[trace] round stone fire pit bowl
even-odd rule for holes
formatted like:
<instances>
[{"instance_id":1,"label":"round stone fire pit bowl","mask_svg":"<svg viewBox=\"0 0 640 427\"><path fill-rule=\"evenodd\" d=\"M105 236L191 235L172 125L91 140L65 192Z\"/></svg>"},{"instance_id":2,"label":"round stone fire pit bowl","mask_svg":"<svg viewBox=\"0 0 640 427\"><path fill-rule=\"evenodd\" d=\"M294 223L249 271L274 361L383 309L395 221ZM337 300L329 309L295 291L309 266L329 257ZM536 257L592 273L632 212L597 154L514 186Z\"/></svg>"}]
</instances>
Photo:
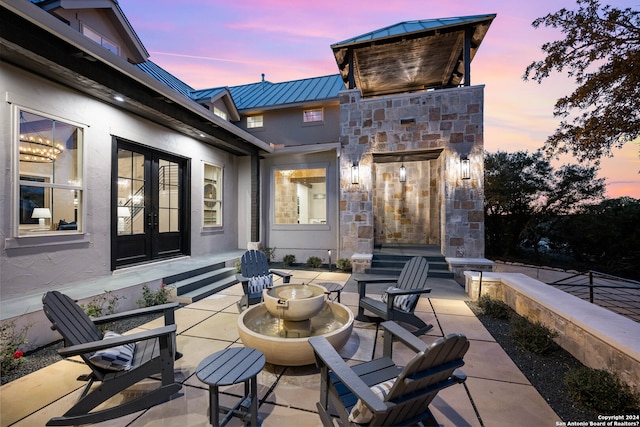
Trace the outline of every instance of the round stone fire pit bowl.
<instances>
[{"instance_id":1,"label":"round stone fire pit bowl","mask_svg":"<svg viewBox=\"0 0 640 427\"><path fill-rule=\"evenodd\" d=\"M266 361L274 365L289 366L301 366L315 363L314 352L306 337L295 337L296 333L285 330L285 321L277 318L267 311L266 307L264 303L253 306L241 313L238 319L238 331L243 344L248 347L256 348L265 354ZM310 319L310 336L324 335L336 350L340 350L347 342L352 332L354 317L352 311L345 306L336 302L327 301L318 314Z\"/></svg>"},{"instance_id":2,"label":"round stone fire pit bowl","mask_svg":"<svg viewBox=\"0 0 640 427\"><path fill-rule=\"evenodd\" d=\"M263 297L267 310L275 317L288 321L305 321L316 315L323 307L328 295L328 291L322 286L311 284L285 284L263 290Z\"/></svg>"}]
</instances>

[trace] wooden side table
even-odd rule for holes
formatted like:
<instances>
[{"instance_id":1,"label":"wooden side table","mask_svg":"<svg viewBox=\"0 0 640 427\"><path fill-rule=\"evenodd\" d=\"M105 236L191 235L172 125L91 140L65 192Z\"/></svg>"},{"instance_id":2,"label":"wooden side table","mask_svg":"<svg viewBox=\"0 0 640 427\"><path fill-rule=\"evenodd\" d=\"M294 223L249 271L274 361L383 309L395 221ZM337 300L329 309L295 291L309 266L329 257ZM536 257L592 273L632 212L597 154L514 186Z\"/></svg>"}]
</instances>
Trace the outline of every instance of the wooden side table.
<instances>
[{"instance_id":1,"label":"wooden side table","mask_svg":"<svg viewBox=\"0 0 640 427\"><path fill-rule=\"evenodd\" d=\"M219 351L207 357L199 363L196 369L196 375L198 379L209 386L210 405L209 409L210 423L216 427L226 425L234 415L244 418L248 411L240 409L250 407L250 426L259 426L258 416L257 375L263 368L265 364L265 357L263 353L256 349L244 347L237 347ZM220 407L219 402L219 386L233 385L244 382L244 395L233 408ZM218 414L222 410L226 412L225 418L220 422Z\"/></svg>"},{"instance_id":2,"label":"wooden side table","mask_svg":"<svg viewBox=\"0 0 640 427\"><path fill-rule=\"evenodd\" d=\"M340 296L344 286L334 282L322 282L317 284L320 286L324 286L322 287L326 288L330 295L333 293L337 294L336 298L337 302L340 302Z\"/></svg>"}]
</instances>

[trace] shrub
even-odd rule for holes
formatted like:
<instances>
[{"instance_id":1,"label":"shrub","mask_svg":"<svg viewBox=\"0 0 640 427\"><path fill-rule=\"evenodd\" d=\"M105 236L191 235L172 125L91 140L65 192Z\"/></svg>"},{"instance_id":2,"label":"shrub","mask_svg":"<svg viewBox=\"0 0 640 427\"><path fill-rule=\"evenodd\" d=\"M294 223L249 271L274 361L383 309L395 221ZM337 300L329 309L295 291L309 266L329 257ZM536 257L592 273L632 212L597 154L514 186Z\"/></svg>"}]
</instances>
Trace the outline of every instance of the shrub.
<instances>
[{"instance_id":1,"label":"shrub","mask_svg":"<svg viewBox=\"0 0 640 427\"><path fill-rule=\"evenodd\" d=\"M539 322L531 322L523 317L516 315L511 318L511 335L518 346L537 354L543 354L553 349L555 344L553 340L558 334Z\"/></svg>"},{"instance_id":2,"label":"shrub","mask_svg":"<svg viewBox=\"0 0 640 427\"><path fill-rule=\"evenodd\" d=\"M594 369L586 367L580 367L569 371L564 378L570 395L572 399L586 407L594 410L600 413L609 414L636 413L640 410L640 398L627 384L622 382L615 374L601 369Z\"/></svg>"},{"instance_id":3,"label":"shrub","mask_svg":"<svg viewBox=\"0 0 640 427\"><path fill-rule=\"evenodd\" d=\"M114 314L117 308L119 300L126 298L123 296L113 295L111 291L105 291L105 293L94 297L85 305L81 304L81 307L89 317L99 317Z\"/></svg>"},{"instance_id":4,"label":"shrub","mask_svg":"<svg viewBox=\"0 0 640 427\"><path fill-rule=\"evenodd\" d=\"M283 257L283 264L286 266L290 266L294 264L296 260L295 257L296 256L292 254L288 254Z\"/></svg>"},{"instance_id":5,"label":"shrub","mask_svg":"<svg viewBox=\"0 0 640 427\"><path fill-rule=\"evenodd\" d=\"M236 273L240 274L242 273L241 266L241 260L239 259L237 259L235 263L235 265Z\"/></svg>"},{"instance_id":6,"label":"shrub","mask_svg":"<svg viewBox=\"0 0 640 427\"><path fill-rule=\"evenodd\" d=\"M314 256L310 256L312 257L309 257L306 263L307 267L314 268L318 268L322 266L322 260L318 257Z\"/></svg>"},{"instance_id":7,"label":"shrub","mask_svg":"<svg viewBox=\"0 0 640 427\"><path fill-rule=\"evenodd\" d=\"M507 304L499 300L491 298L489 295L485 294L478 299L478 305L482 310L484 314L493 318L500 319L508 319L511 315L512 310Z\"/></svg>"},{"instance_id":8,"label":"shrub","mask_svg":"<svg viewBox=\"0 0 640 427\"><path fill-rule=\"evenodd\" d=\"M27 343L26 334L30 326L26 326L16 331L16 326L14 321L9 321L0 324L0 375L3 375L17 367L21 363L24 361L24 353L19 347Z\"/></svg>"},{"instance_id":9,"label":"shrub","mask_svg":"<svg viewBox=\"0 0 640 427\"><path fill-rule=\"evenodd\" d=\"M342 271L347 272L351 272L352 268L351 262L349 259L345 258L341 258L337 260L336 261L336 268Z\"/></svg>"},{"instance_id":10,"label":"shrub","mask_svg":"<svg viewBox=\"0 0 640 427\"><path fill-rule=\"evenodd\" d=\"M170 295L170 291L168 287L163 283L160 288L156 291L151 291L149 287L145 284L142 290L142 298L136 302L142 307L147 307L164 304L168 302Z\"/></svg>"},{"instance_id":11,"label":"shrub","mask_svg":"<svg viewBox=\"0 0 640 427\"><path fill-rule=\"evenodd\" d=\"M265 254L268 264L272 264L271 263L275 258L275 256L276 248L265 247L263 250L263 251Z\"/></svg>"}]
</instances>

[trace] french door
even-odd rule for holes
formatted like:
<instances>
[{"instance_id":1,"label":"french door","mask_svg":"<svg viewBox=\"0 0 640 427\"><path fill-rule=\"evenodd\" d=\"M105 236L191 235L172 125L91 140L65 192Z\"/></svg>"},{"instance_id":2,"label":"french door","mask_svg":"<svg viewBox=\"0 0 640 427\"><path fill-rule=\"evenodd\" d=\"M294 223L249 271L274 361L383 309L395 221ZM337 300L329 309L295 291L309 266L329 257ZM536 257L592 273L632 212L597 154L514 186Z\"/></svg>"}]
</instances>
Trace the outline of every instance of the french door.
<instances>
[{"instance_id":1,"label":"french door","mask_svg":"<svg viewBox=\"0 0 640 427\"><path fill-rule=\"evenodd\" d=\"M122 267L183 255L189 255L189 221L188 214L189 192L189 160L116 138L114 138L112 181L112 210L111 214L112 270Z\"/></svg>"}]
</instances>

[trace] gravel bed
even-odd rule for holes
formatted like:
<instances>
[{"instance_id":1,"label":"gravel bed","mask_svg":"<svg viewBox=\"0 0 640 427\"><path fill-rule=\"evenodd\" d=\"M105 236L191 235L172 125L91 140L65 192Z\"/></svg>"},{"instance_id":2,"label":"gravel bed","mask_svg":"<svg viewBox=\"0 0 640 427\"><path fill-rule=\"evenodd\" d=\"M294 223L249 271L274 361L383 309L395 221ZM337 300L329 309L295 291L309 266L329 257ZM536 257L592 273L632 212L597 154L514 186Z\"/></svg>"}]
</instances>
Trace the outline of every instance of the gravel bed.
<instances>
[{"instance_id":1,"label":"gravel bed","mask_svg":"<svg viewBox=\"0 0 640 427\"><path fill-rule=\"evenodd\" d=\"M546 354L540 355L521 348L515 343L510 333L510 325L509 320L497 319L484 315L476 303L468 302L467 304L496 341L505 351L540 394L561 419L556 421L573 422L586 422L598 420L598 414L589 409L574 403L570 397L564 380L566 373L572 369L583 366L581 362L574 358L570 353L558 346Z\"/></svg>"}]
</instances>

